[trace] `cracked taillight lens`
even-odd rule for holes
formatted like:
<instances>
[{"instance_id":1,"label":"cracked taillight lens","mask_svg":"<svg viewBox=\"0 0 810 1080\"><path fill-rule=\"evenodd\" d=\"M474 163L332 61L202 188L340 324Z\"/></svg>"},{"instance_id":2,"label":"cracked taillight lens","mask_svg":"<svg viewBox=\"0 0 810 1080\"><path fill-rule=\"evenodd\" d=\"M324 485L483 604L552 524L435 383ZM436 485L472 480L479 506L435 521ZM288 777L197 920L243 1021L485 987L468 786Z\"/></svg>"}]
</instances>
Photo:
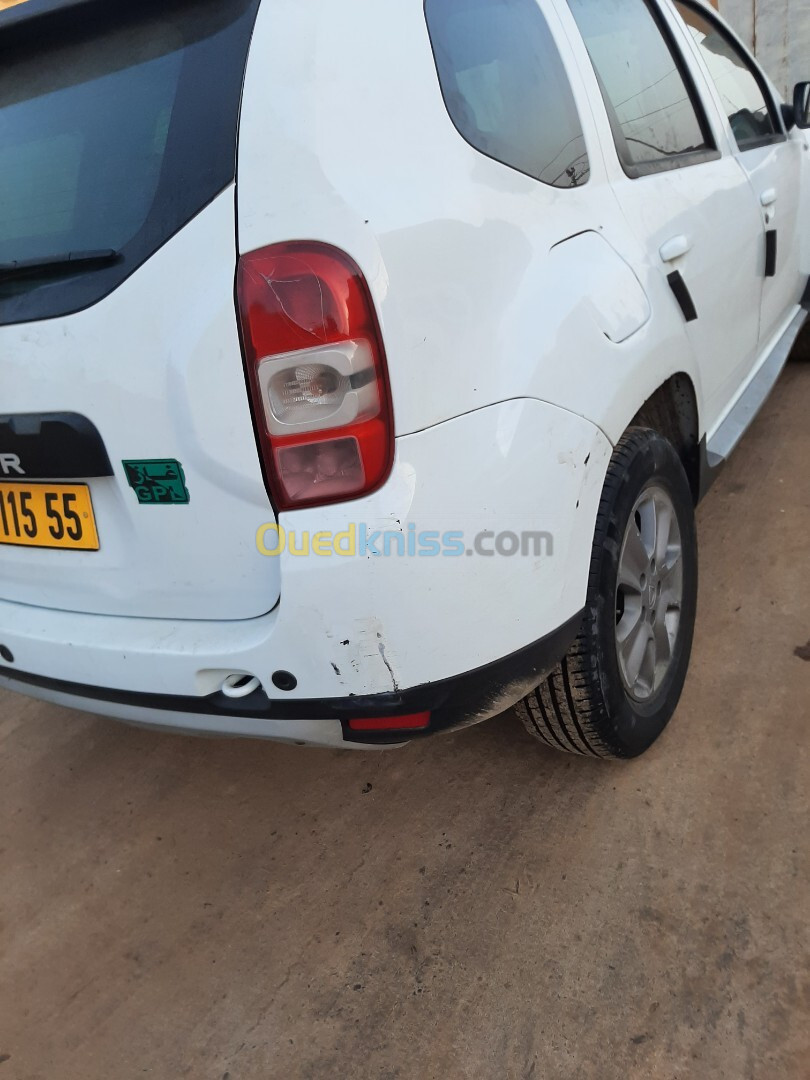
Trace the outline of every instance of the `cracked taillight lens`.
<instances>
[{"instance_id":1,"label":"cracked taillight lens","mask_svg":"<svg viewBox=\"0 0 810 1080\"><path fill-rule=\"evenodd\" d=\"M240 321L253 410L268 488L278 510L336 502L368 494L382 484L390 472L393 456L393 422L385 359L377 319L365 279L350 256L325 244L290 242L250 252L240 259L237 282Z\"/></svg>"}]
</instances>

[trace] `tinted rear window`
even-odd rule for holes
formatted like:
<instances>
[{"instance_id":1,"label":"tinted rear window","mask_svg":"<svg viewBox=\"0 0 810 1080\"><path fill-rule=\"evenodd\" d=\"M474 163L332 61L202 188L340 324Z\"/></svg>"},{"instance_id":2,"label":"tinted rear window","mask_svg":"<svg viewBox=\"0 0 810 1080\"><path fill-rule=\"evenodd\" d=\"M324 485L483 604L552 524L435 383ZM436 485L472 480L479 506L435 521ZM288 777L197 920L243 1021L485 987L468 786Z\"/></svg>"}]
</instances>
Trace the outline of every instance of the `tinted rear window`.
<instances>
[{"instance_id":1,"label":"tinted rear window","mask_svg":"<svg viewBox=\"0 0 810 1080\"><path fill-rule=\"evenodd\" d=\"M33 17L4 29L0 13L0 263L2 267L88 252L116 252L91 270L79 263L71 273L63 265L50 271L31 269L25 276L0 270L0 323L56 316L78 310L104 297L233 180L239 103L249 40L259 0L205 0L198 2L89 3L37 19L37 0L29 0Z\"/></svg>"}]
</instances>

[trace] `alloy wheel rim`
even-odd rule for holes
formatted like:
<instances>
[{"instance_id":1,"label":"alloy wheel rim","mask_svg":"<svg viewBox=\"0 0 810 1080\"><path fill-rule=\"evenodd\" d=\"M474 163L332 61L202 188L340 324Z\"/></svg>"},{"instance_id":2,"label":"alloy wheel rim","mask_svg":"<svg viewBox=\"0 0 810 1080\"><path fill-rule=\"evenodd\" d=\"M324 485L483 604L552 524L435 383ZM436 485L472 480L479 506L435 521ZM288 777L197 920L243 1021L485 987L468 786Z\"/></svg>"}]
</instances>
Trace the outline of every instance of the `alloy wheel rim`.
<instances>
[{"instance_id":1,"label":"alloy wheel rim","mask_svg":"<svg viewBox=\"0 0 810 1080\"><path fill-rule=\"evenodd\" d=\"M641 493L629 518L620 553L616 594L616 616L615 639L620 674L626 691L635 701L648 702L659 690L671 666L680 627L683 601L683 549L680 527L672 499L662 487L652 484Z\"/></svg>"}]
</instances>

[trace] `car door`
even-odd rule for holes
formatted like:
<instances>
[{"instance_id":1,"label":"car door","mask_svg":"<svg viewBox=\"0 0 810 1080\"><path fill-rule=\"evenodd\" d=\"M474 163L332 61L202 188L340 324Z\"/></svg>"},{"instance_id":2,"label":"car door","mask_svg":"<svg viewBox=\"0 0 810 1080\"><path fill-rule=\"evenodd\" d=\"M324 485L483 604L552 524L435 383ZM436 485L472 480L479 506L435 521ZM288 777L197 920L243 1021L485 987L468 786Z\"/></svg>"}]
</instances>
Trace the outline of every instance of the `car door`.
<instances>
[{"instance_id":1,"label":"car door","mask_svg":"<svg viewBox=\"0 0 810 1080\"><path fill-rule=\"evenodd\" d=\"M669 282L671 303L678 305L701 374L703 427L710 429L718 422L753 363L758 342L761 289L760 250L752 247L761 230L759 212L749 182L735 159L704 80L690 52L691 67L676 40L676 16L652 0L560 0L561 16L566 4L573 18L572 45L579 55L583 78L589 80L595 109L603 112L602 132L609 133L605 148L616 196L654 272L664 275Z\"/></svg>"},{"instance_id":2,"label":"car door","mask_svg":"<svg viewBox=\"0 0 810 1080\"><path fill-rule=\"evenodd\" d=\"M750 183L761 214L760 261L762 288L759 343L761 352L765 352L793 314L803 288L800 269L800 241L799 230L801 157L804 139L788 137L766 78L741 43L720 20L688 0L676 0L675 6L686 24L715 93L718 106L728 122L728 137L734 154Z\"/></svg>"}]
</instances>

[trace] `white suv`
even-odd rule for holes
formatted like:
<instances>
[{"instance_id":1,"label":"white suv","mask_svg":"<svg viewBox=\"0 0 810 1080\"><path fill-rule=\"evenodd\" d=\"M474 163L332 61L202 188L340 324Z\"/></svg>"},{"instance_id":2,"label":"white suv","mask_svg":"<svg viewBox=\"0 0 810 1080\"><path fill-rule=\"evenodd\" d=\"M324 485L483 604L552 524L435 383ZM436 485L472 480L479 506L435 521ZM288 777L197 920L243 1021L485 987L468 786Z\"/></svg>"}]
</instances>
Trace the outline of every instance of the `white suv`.
<instances>
[{"instance_id":1,"label":"white suv","mask_svg":"<svg viewBox=\"0 0 810 1080\"><path fill-rule=\"evenodd\" d=\"M697 567L694 507L774 384L806 315L809 83L787 107L729 27L699 0L166 0L24 0L0 13L0 547L0 685L54 702L154 726L336 745L392 744L481 720L517 703L530 732L562 750L605 757L634 757L653 743L674 711L686 676L695 618Z\"/></svg>"}]
</instances>

